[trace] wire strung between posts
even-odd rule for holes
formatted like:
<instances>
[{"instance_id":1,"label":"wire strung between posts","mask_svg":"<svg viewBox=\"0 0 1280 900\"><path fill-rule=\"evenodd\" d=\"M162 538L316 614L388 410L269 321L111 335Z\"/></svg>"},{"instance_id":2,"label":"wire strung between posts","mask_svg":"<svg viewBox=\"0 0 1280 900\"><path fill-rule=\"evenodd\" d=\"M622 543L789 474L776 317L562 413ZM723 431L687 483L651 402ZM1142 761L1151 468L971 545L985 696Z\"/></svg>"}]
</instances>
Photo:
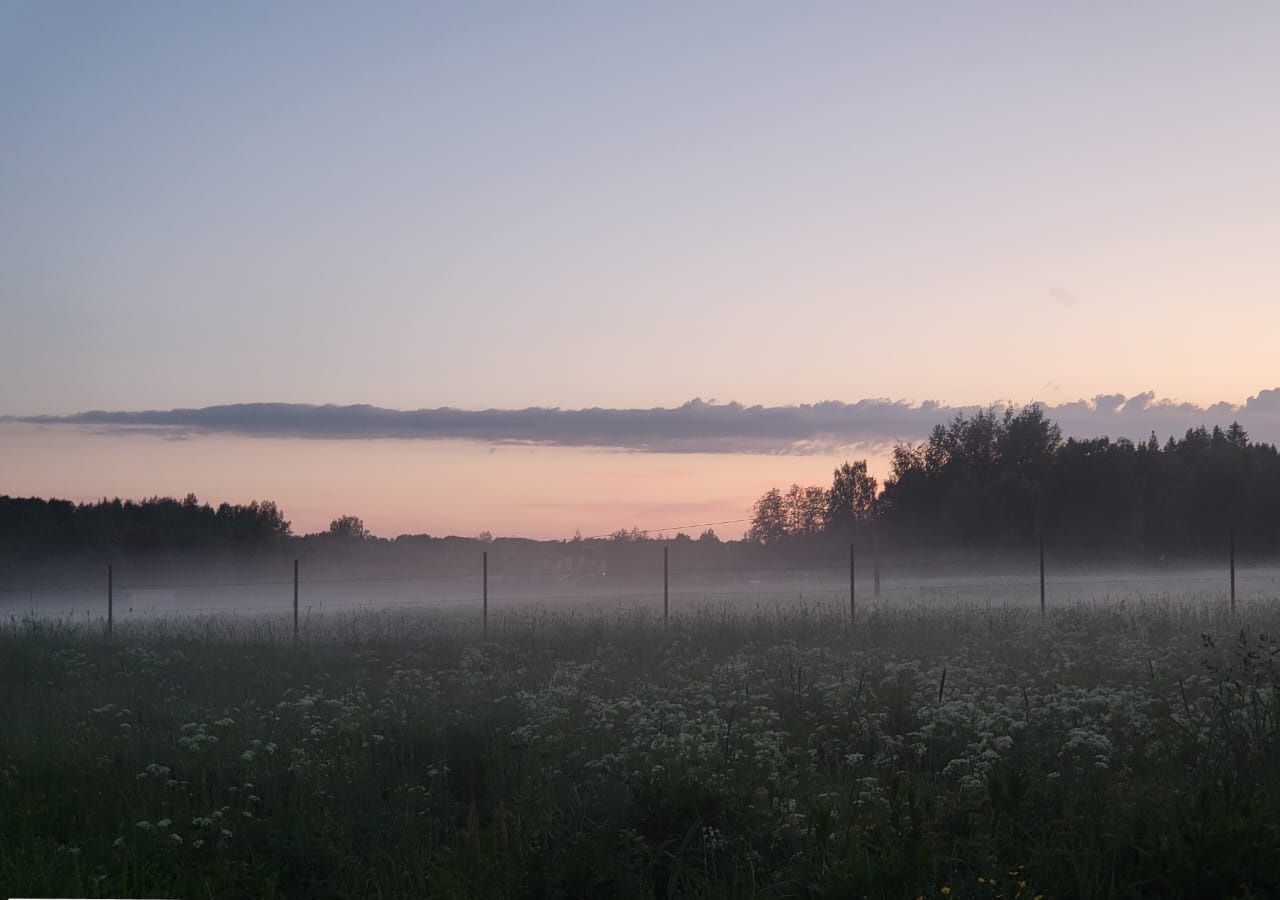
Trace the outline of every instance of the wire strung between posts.
<instances>
[{"instance_id":1,"label":"wire strung between posts","mask_svg":"<svg viewBox=\"0 0 1280 900\"><path fill-rule=\"evenodd\" d=\"M1215 576L1155 572L1150 577L1118 576L1073 577L1068 575L1048 578L1047 585L1063 587L1093 585L1152 584L1216 583L1222 578ZM214 590L228 588L291 586L291 579L235 582L183 582L114 587L115 594L124 595L164 590ZM848 572L848 566L808 566L750 568L728 567L672 569L671 576L730 573L744 574L791 573L808 574L827 571ZM461 579L481 579L479 574L455 575L384 576L300 580L300 586L353 584L404 583ZM83 585L0 589L0 595L16 595L72 593L97 593L101 587ZM570 578L588 580L604 577L596 573L562 573L542 571L490 573L490 578ZM1019 583L984 580L945 586L970 588L1007 587ZM925 581L885 586L886 590L938 589L944 586ZM1269 571L1252 573L1248 570L1237 570L1237 578L1275 581L1277 575ZM652 574L650 569L608 573L608 578L647 577ZM862 573L873 571L875 567L858 565L854 571ZM1020 577L1011 573L1008 578ZM881 569L891 568L882 564Z\"/></svg>"},{"instance_id":2,"label":"wire strung between posts","mask_svg":"<svg viewBox=\"0 0 1280 900\"><path fill-rule=\"evenodd\" d=\"M630 530L622 529L621 531L627 534L648 534L672 531L681 531L685 529L704 528L732 524L737 524L752 521L749 517L713 522L681 525L662 528L653 528L641 530L637 529ZM566 539L566 543L576 540L594 540L607 539L620 532L616 531L611 533Z\"/></svg>"}]
</instances>

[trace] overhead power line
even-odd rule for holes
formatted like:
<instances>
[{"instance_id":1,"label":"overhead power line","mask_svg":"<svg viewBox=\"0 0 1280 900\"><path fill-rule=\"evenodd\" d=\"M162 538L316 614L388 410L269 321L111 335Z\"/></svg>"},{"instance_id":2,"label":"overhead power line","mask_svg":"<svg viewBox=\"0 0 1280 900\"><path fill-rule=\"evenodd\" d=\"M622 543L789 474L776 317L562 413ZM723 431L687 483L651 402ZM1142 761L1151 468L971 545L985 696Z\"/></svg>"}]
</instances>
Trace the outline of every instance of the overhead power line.
<instances>
[{"instance_id":1,"label":"overhead power line","mask_svg":"<svg viewBox=\"0 0 1280 900\"><path fill-rule=\"evenodd\" d=\"M648 534L672 531L682 531L686 529L703 528L732 524L736 524L751 521L749 517L713 522L679 525L662 528L638 529L619 529L629 534ZM615 531L610 533L579 537L583 540L593 540L610 538L619 531Z\"/></svg>"}]
</instances>

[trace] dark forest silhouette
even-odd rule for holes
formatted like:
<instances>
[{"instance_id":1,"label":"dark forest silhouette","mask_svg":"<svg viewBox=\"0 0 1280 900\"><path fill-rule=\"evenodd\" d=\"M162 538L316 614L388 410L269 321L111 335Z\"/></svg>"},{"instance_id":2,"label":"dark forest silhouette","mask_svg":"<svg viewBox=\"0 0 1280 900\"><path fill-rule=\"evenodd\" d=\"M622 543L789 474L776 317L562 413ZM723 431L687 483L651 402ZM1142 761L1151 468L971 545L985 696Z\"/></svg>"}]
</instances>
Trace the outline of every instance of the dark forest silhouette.
<instances>
[{"instance_id":1,"label":"dark forest silhouette","mask_svg":"<svg viewBox=\"0 0 1280 900\"><path fill-rule=\"evenodd\" d=\"M839 466L829 487L772 488L756 502L746 540L723 542L712 532L674 537L690 561L714 559L718 564L772 558L796 561L825 559L837 544L872 541L885 553L999 552L1027 550L1043 535L1052 546L1144 558L1219 554L1233 528L1240 549L1260 556L1280 551L1280 457L1274 445L1250 442L1241 426L1194 429L1161 445L1154 434L1139 444L1123 438L1066 439L1039 406L992 408L936 426L927 441L894 447L890 473L881 491L862 460ZM117 554L178 559L200 554L223 558L339 555L407 564L414 558L446 567L472 567L475 549L492 543L527 561L589 569L607 560L614 565L644 558L653 537L635 529L618 531L604 539L553 541L409 535L387 540L372 536L357 516L339 516L325 532L297 536L274 501L212 506L189 494L185 499L107 500L91 503L0 496L0 564L14 566L36 559L105 559Z\"/></svg>"},{"instance_id":2,"label":"dark forest silhouette","mask_svg":"<svg viewBox=\"0 0 1280 900\"><path fill-rule=\"evenodd\" d=\"M1029 548L1043 535L1053 546L1134 555L1201 555L1220 552L1234 529L1239 547L1262 555L1280 550L1280 458L1274 445L1251 442L1242 426L1196 428L1161 445L1154 433L1143 443L1105 437L1063 440L1059 427L1035 404L1017 410L992 408L936 426L925 442L895 446L889 476L880 492L862 462L838 468L830 488L792 486L788 491L770 490L755 503L750 536L764 543L798 542L820 534L842 537L864 531L892 548L940 548L997 551Z\"/></svg>"}]
</instances>

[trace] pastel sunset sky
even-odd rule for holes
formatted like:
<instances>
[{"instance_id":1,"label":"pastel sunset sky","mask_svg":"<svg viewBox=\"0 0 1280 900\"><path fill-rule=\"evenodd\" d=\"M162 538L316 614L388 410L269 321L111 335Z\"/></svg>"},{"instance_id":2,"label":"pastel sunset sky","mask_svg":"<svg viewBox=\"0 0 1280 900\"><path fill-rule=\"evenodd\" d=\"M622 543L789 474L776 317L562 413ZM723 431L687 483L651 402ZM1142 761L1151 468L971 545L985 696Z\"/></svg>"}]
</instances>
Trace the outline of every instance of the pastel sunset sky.
<instances>
[{"instance_id":1,"label":"pastel sunset sky","mask_svg":"<svg viewBox=\"0 0 1280 900\"><path fill-rule=\"evenodd\" d=\"M299 532L320 529L340 513L360 514L375 533L506 534L551 537L739 519L769 486L825 482L841 460L866 457L880 477L893 441L921 439L935 421L980 404L1043 401L1069 434L1143 437L1239 419L1257 440L1280 441L1280 102L1280 5L1249 3L676 3L632 4L0 2L0 493L88 499L194 493L211 502L275 498Z\"/></svg>"}]
</instances>

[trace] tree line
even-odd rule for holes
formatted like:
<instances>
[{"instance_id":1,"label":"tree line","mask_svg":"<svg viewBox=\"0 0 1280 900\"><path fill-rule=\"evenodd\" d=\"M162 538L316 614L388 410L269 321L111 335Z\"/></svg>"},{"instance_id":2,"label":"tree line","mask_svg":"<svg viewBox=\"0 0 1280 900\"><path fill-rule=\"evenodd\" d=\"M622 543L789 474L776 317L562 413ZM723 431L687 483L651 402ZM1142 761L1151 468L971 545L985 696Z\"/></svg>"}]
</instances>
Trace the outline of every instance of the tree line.
<instances>
[{"instance_id":1,"label":"tree line","mask_svg":"<svg viewBox=\"0 0 1280 900\"><path fill-rule=\"evenodd\" d=\"M181 500L157 496L138 501L115 498L80 504L58 499L22 498L0 495L0 557L31 552L57 552L207 550L285 547L302 543L351 547L396 543L449 540L489 544L495 540L487 530L473 537L432 538L428 535L401 535L392 539L376 537L359 516L344 514L332 520L324 531L298 535L275 502L267 500L238 504L222 503L216 507L199 501L193 493ZM570 545L609 543L621 544L654 540L659 537L636 528L616 530L605 538L583 539L579 534L569 541L545 542ZM713 528L707 528L695 538L682 532L671 538L678 543L695 542L701 546L721 543Z\"/></svg>"},{"instance_id":2,"label":"tree line","mask_svg":"<svg viewBox=\"0 0 1280 900\"><path fill-rule=\"evenodd\" d=\"M887 551L1025 550L1043 536L1055 546L1142 556L1220 553L1233 529L1240 551L1266 555L1280 551L1280 455L1274 445L1254 442L1237 422L1224 429L1194 428L1161 444L1154 434L1140 443L1122 438L1063 439L1059 426L1035 404L1020 408L986 409L937 425L925 441L895 445L883 486L869 473L866 461L846 462L834 471L831 485L770 489L755 502L745 541L721 541L714 531L673 537L691 560L759 559L762 548L775 559L819 558L836 542L872 539ZM160 554L188 551L230 554L391 550L446 553L470 566L471 545L493 542L488 532L469 538L402 535L392 540L373 537L358 516L339 516L323 532L297 536L277 504L269 500L213 506L189 495L184 498L156 497L139 501L112 499L92 503L0 496L0 564L72 554L95 558L115 553ZM500 538L506 549L543 556L581 555L587 567L607 558L619 564L648 557L643 545L656 536L630 528L601 539L542 542Z\"/></svg>"},{"instance_id":3,"label":"tree line","mask_svg":"<svg viewBox=\"0 0 1280 900\"><path fill-rule=\"evenodd\" d=\"M148 551L170 549L204 549L266 545L291 536L291 526L274 501L255 501L245 504L222 503L215 508L190 494L182 500L159 496L139 501L107 499L92 503L75 503L65 500L0 496L0 550L9 555L36 552Z\"/></svg>"},{"instance_id":4,"label":"tree line","mask_svg":"<svg viewBox=\"0 0 1280 900\"><path fill-rule=\"evenodd\" d=\"M1124 438L1063 439L1059 426L1036 403L1020 408L986 409L937 425L923 443L900 443L892 450L890 472L881 488L867 473L865 460L837 468L830 488L792 486L786 491L770 490L754 504L749 539L766 544L803 542L817 536L842 539L863 532L897 549L944 548L997 551L1028 548L1042 536L1056 546L1139 556L1192 555L1221 552L1233 531L1242 551L1268 554L1280 551L1280 455L1274 445L1252 442L1238 422L1225 429L1198 427L1161 444L1155 434L1140 443Z\"/></svg>"}]
</instances>

